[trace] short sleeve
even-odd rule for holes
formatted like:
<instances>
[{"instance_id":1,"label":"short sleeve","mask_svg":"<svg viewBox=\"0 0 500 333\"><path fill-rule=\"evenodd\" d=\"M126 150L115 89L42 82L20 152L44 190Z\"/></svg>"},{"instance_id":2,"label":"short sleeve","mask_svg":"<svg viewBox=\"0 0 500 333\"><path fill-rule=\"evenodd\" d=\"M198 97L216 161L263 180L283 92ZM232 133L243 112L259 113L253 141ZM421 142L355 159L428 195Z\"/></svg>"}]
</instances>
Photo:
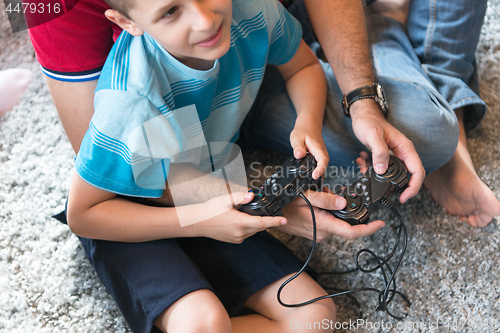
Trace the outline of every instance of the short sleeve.
<instances>
[{"instance_id":1,"label":"short sleeve","mask_svg":"<svg viewBox=\"0 0 500 333\"><path fill-rule=\"evenodd\" d=\"M29 33L38 61L46 75L56 80L62 81L77 82L94 80L99 77L102 67L113 44L113 40L118 36L121 31L117 26L113 24L105 17L104 13L109 7L101 0L80 0L75 7L60 17L46 23L29 29Z\"/></svg>"},{"instance_id":2,"label":"short sleeve","mask_svg":"<svg viewBox=\"0 0 500 333\"><path fill-rule=\"evenodd\" d=\"M161 197L166 186L166 182L171 159L180 152L180 144L177 138L181 135L174 117L163 114L153 105L147 97L119 90L105 90L97 91L95 99L95 113L83 141L75 162L75 169L81 178L95 187L111 192L123 195L137 197Z\"/></svg>"},{"instance_id":3,"label":"short sleeve","mask_svg":"<svg viewBox=\"0 0 500 333\"><path fill-rule=\"evenodd\" d=\"M300 43L302 35L302 29L300 23L284 8L282 4L276 1L277 9L272 11L273 12L268 11L268 22L270 30L269 52L268 63L276 65L281 65L286 63L295 55Z\"/></svg>"}]
</instances>

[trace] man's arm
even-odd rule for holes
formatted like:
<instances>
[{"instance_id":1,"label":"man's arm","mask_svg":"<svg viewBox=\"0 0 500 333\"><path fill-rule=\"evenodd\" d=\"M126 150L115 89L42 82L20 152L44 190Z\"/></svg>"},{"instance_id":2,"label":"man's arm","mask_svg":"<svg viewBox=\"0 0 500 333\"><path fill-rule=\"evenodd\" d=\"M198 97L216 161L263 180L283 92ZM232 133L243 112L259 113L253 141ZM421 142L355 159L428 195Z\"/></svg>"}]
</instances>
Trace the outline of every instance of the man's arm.
<instances>
[{"instance_id":1,"label":"man's arm","mask_svg":"<svg viewBox=\"0 0 500 333\"><path fill-rule=\"evenodd\" d=\"M97 84L97 80L82 82L69 82L59 81L46 77L47 84L59 115L62 124L75 153L78 153L83 138L89 126L90 121L94 112L93 102L95 89Z\"/></svg>"},{"instance_id":2,"label":"man's arm","mask_svg":"<svg viewBox=\"0 0 500 333\"><path fill-rule=\"evenodd\" d=\"M315 32L326 56L333 70L340 87L344 94L354 89L374 83L374 71L371 59L371 53L369 45L363 4L361 0L304 0ZM384 173L388 165L390 150L403 161L412 175L409 186L400 197L400 201L404 202L418 193L425 175L425 171L412 143L400 132L387 122L375 101L371 99L365 99L354 102L351 106L352 127L357 138L371 150L374 168L377 173Z\"/></svg>"},{"instance_id":3,"label":"man's arm","mask_svg":"<svg viewBox=\"0 0 500 333\"><path fill-rule=\"evenodd\" d=\"M305 0L304 2L311 20L313 27L315 33L335 74L341 90L345 93L362 86L371 85L374 81L374 72L369 45L363 4L361 0L354 0L350 1L342 0ZM376 109L372 111L381 112Z\"/></svg>"}]
</instances>

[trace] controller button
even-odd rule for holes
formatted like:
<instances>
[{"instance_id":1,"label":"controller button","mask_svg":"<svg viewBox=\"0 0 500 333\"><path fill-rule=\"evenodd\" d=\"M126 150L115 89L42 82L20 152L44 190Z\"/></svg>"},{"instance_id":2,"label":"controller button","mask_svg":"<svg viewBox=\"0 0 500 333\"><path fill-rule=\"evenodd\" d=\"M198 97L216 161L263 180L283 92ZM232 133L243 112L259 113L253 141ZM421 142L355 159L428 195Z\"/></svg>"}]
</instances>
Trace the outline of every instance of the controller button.
<instances>
[{"instance_id":1,"label":"controller button","mask_svg":"<svg viewBox=\"0 0 500 333\"><path fill-rule=\"evenodd\" d=\"M368 192L364 192L363 195L367 197L369 196L369 193Z\"/></svg>"},{"instance_id":2,"label":"controller button","mask_svg":"<svg viewBox=\"0 0 500 333\"><path fill-rule=\"evenodd\" d=\"M357 183L356 186L357 189L361 188L362 184L361 183ZM365 185L365 187L366 187L366 186Z\"/></svg>"},{"instance_id":3,"label":"controller button","mask_svg":"<svg viewBox=\"0 0 500 333\"><path fill-rule=\"evenodd\" d=\"M357 208L358 205L357 204L353 202L353 203L350 204L350 208L353 209Z\"/></svg>"},{"instance_id":4,"label":"controller button","mask_svg":"<svg viewBox=\"0 0 500 333\"><path fill-rule=\"evenodd\" d=\"M369 202L370 201L370 197L368 196L365 197L366 202Z\"/></svg>"},{"instance_id":5,"label":"controller button","mask_svg":"<svg viewBox=\"0 0 500 333\"><path fill-rule=\"evenodd\" d=\"M362 178L361 179L361 180L363 183L368 182L368 178L364 177Z\"/></svg>"},{"instance_id":6,"label":"controller button","mask_svg":"<svg viewBox=\"0 0 500 333\"><path fill-rule=\"evenodd\" d=\"M363 185L362 188L363 191L366 191L367 187L366 185Z\"/></svg>"},{"instance_id":7,"label":"controller button","mask_svg":"<svg viewBox=\"0 0 500 333\"><path fill-rule=\"evenodd\" d=\"M271 181L272 184L274 184L278 181L277 180L273 178Z\"/></svg>"},{"instance_id":8,"label":"controller button","mask_svg":"<svg viewBox=\"0 0 500 333\"><path fill-rule=\"evenodd\" d=\"M353 192L350 194L350 197L354 199L355 198L357 198L357 194Z\"/></svg>"}]
</instances>

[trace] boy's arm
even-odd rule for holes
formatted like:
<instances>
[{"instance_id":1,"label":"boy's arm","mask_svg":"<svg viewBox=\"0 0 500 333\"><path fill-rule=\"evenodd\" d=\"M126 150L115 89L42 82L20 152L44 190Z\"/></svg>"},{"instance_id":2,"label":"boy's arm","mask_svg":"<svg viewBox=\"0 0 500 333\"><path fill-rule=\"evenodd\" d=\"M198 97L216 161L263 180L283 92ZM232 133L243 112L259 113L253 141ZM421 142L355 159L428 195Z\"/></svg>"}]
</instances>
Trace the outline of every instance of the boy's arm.
<instances>
[{"instance_id":1,"label":"boy's arm","mask_svg":"<svg viewBox=\"0 0 500 333\"><path fill-rule=\"evenodd\" d=\"M308 150L316 158L318 165L313 174L314 179L318 179L325 170L329 160L328 154L322 138L322 128L324 115L326 106L327 90L326 78L322 68L316 56L310 49L304 41L302 40L294 56L285 64L276 66L279 71L285 80L288 93L297 112L297 118L294 129L290 136L290 141L296 158L302 158Z\"/></svg>"},{"instance_id":2,"label":"boy's arm","mask_svg":"<svg viewBox=\"0 0 500 333\"><path fill-rule=\"evenodd\" d=\"M117 197L117 195L97 188L87 183L75 172L72 181L68 203L68 225L75 234L87 238L126 242L142 242L167 238L188 237L207 237L231 243L239 243L250 236L269 227L275 227L285 224L286 220L282 217L262 217L250 216L233 209L228 195L217 197L203 203L175 207L160 207L148 206ZM233 202L247 203L252 200L254 194L245 192L233 193Z\"/></svg>"}]
</instances>

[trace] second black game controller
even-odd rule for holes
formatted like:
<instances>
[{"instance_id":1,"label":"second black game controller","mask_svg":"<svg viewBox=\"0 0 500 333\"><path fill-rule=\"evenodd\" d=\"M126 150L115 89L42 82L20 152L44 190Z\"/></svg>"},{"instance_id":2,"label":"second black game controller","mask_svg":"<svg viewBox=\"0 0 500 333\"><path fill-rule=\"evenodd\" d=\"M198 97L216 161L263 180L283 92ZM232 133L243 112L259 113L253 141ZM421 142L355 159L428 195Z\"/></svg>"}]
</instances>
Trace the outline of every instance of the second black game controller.
<instances>
[{"instance_id":1,"label":"second black game controller","mask_svg":"<svg viewBox=\"0 0 500 333\"><path fill-rule=\"evenodd\" d=\"M293 201L303 191L308 188L315 190L319 189L321 182L321 178L313 179L312 174L317 165L315 158L309 152L304 158L298 159L291 157L269 178L260 186L251 190L254 194L253 200L246 204L241 205L239 210L251 215L262 216L275 216L287 205Z\"/></svg>"},{"instance_id":2,"label":"second black game controller","mask_svg":"<svg viewBox=\"0 0 500 333\"><path fill-rule=\"evenodd\" d=\"M385 173L380 175L373 171L373 168L369 166L367 172L358 180L350 186L344 187L335 193L345 198L347 202L346 208L339 210L334 210L330 211L334 216L347 222L354 225L367 223L371 212L381 203L382 199L388 197L395 192L402 192L408 185L409 178L407 170L403 162L396 157L391 155L388 168Z\"/></svg>"}]
</instances>

